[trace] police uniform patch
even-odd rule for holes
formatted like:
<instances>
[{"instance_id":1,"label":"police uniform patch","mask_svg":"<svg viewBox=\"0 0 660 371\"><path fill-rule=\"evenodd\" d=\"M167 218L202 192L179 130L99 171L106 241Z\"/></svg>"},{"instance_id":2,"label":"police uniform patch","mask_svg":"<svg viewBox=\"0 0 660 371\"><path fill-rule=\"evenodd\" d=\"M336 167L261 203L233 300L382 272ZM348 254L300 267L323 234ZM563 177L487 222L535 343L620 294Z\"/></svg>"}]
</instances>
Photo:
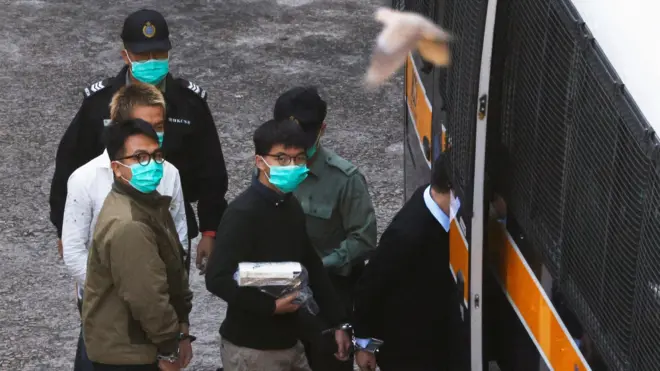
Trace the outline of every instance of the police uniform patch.
<instances>
[{"instance_id":1,"label":"police uniform patch","mask_svg":"<svg viewBox=\"0 0 660 371\"><path fill-rule=\"evenodd\" d=\"M207 92L203 89L197 85L189 81L188 81L181 79L180 81L185 87L193 92L201 98L206 101L207 96Z\"/></svg>"},{"instance_id":2,"label":"police uniform patch","mask_svg":"<svg viewBox=\"0 0 660 371\"><path fill-rule=\"evenodd\" d=\"M143 27L142 30L143 33L145 37L150 38L154 37L156 33L156 29L154 25L149 22L146 22Z\"/></svg>"},{"instance_id":3,"label":"police uniform patch","mask_svg":"<svg viewBox=\"0 0 660 371\"><path fill-rule=\"evenodd\" d=\"M85 88L84 89L84 94L86 98L88 98L107 87L108 81L110 79L106 79L97 82Z\"/></svg>"}]
</instances>

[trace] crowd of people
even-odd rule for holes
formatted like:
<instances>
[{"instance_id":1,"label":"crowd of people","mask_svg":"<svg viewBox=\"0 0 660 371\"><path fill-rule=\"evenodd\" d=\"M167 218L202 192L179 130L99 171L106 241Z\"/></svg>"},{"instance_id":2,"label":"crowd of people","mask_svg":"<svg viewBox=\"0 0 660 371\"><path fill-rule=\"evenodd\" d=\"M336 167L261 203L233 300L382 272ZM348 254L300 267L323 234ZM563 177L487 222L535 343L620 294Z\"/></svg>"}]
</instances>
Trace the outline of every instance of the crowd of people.
<instances>
[{"instance_id":1,"label":"crowd of people","mask_svg":"<svg viewBox=\"0 0 660 371\"><path fill-rule=\"evenodd\" d=\"M192 240L202 234L196 248L196 269L205 276L207 290L227 302L227 314L220 327L219 357L226 371L353 370L355 362L361 370L449 370L452 364L451 321L455 316L447 299L456 295L449 266L448 238L451 191L449 156L442 155L434 162L432 179L409 199L377 241L376 219L366 180L357 167L321 143L326 127L327 105L314 87L298 86L285 91L274 103L273 117L254 130L254 171L251 185L228 204L226 198L228 178L218 133L208 105L206 91L194 83L169 74L169 28L162 14L145 8L126 17L121 35L125 65L118 75L85 87L83 104L60 141L50 196L51 220L57 230L59 251L76 282L81 328L73 370L177 370L187 367L193 356L194 329L188 324L193 294L189 287ZM321 309L315 316L301 310L297 292L278 298L253 287L239 286L234 277L240 262L298 262L307 270L314 299ZM197 202L197 218L191 204Z\"/></svg>"}]
</instances>

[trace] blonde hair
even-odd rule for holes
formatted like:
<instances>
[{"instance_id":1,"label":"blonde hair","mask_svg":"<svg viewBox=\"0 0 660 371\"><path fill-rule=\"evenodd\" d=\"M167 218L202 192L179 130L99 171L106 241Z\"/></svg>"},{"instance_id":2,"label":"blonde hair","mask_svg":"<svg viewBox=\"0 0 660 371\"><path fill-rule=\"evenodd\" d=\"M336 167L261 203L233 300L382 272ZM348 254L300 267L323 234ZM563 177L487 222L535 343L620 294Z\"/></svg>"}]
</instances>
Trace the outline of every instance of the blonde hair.
<instances>
[{"instance_id":1,"label":"blonde hair","mask_svg":"<svg viewBox=\"0 0 660 371\"><path fill-rule=\"evenodd\" d=\"M117 91L113 96L109 106L110 108L110 119L114 122L120 122L131 118L131 113L136 106L159 106L166 110L164 95L153 85L141 83L131 83L130 85L124 86Z\"/></svg>"}]
</instances>

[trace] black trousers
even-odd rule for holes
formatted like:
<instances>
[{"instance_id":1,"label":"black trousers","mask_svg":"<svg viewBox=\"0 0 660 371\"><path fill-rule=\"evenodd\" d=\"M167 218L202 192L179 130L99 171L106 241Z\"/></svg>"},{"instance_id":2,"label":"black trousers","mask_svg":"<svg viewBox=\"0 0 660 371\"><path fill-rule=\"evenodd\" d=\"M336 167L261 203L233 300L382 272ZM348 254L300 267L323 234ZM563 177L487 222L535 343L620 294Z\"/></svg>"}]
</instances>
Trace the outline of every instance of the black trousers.
<instances>
[{"instance_id":1,"label":"black trousers","mask_svg":"<svg viewBox=\"0 0 660 371\"><path fill-rule=\"evenodd\" d=\"M159 371L158 363L143 365L110 365L97 363L93 362L94 371Z\"/></svg>"},{"instance_id":2,"label":"black trousers","mask_svg":"<svg viewBox=\"0 0 660 371\"><path fill-rule=\"evenodd\" d=\"M354 360L352 355L347 361L341 361L335 358L334 354L337 350L336 343L334 339L334 331L329 331L316 341L310 340L303 340L304 345L307 358L310 366L313 371L353 371ZM331 281L350 320L352 316L354 298L353 294L355 285L362 273L364 268L364 263L354 266L351 274L347 277L337 275L330 273L329 276ZM322 328L325 329L331 327L327 325Z\"/></svg>"}]
</instances>

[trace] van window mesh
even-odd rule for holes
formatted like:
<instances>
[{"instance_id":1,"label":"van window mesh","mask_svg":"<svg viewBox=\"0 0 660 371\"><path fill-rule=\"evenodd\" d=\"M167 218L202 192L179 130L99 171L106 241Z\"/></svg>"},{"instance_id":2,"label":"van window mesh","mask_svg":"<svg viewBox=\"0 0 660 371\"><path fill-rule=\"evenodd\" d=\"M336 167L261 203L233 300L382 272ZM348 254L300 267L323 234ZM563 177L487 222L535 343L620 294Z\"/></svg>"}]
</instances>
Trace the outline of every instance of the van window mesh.
<instances>
[{"instance_id":1,"label":"van window mesh","mask_svg":"<svg viewBox=\"0 0 660 371\"><path fill-rule=\"evenodd\" d=\"M508 187L504 192L510 216L515 220L529 244L543 256L545 264L559 284L566 301L578 317L610 370L642 371L657 370L660 363L660 225L660 178L657 165L660 143L569 0L499 0L507 2L505 15L497 15L505 25L496 25L506 36L495 48L506 55L497 72L497 89L489 94L497 98L496 117L488 116L501 133L497 139L506 149ZM452 66L438 76L440 99L434 98L434 116L442 111L452 146L453 182L466 210L472 209L474 144L479 74L486 0L393 0L394 8L416 11L434 19L453 34L457 40L452 46Z\"/></svg>"},{"instance_id":2,"label":"van window mesh","mask_svg":"<svg viewBox=\"0 0 660 371\"><path fill-rule=\"evenodd\" d=\"M501 139L509 154L510 188L506 194L508 209L530 244L540 252L546 265L557 280L566 299L595 343L598 350L611 370L657 370L660 338L659 327L641 322L652 312L660 320L657 301L649 299L654 283L660 281L646 265L660 262L660 254L644 246L645 238L660 247L660 241L649 225L651 194L658 184L650 154L657 140L595 41L568 0L509 0L509 11L504 21L508 23L500 111Z\"/></svg>"}]
</instances>

